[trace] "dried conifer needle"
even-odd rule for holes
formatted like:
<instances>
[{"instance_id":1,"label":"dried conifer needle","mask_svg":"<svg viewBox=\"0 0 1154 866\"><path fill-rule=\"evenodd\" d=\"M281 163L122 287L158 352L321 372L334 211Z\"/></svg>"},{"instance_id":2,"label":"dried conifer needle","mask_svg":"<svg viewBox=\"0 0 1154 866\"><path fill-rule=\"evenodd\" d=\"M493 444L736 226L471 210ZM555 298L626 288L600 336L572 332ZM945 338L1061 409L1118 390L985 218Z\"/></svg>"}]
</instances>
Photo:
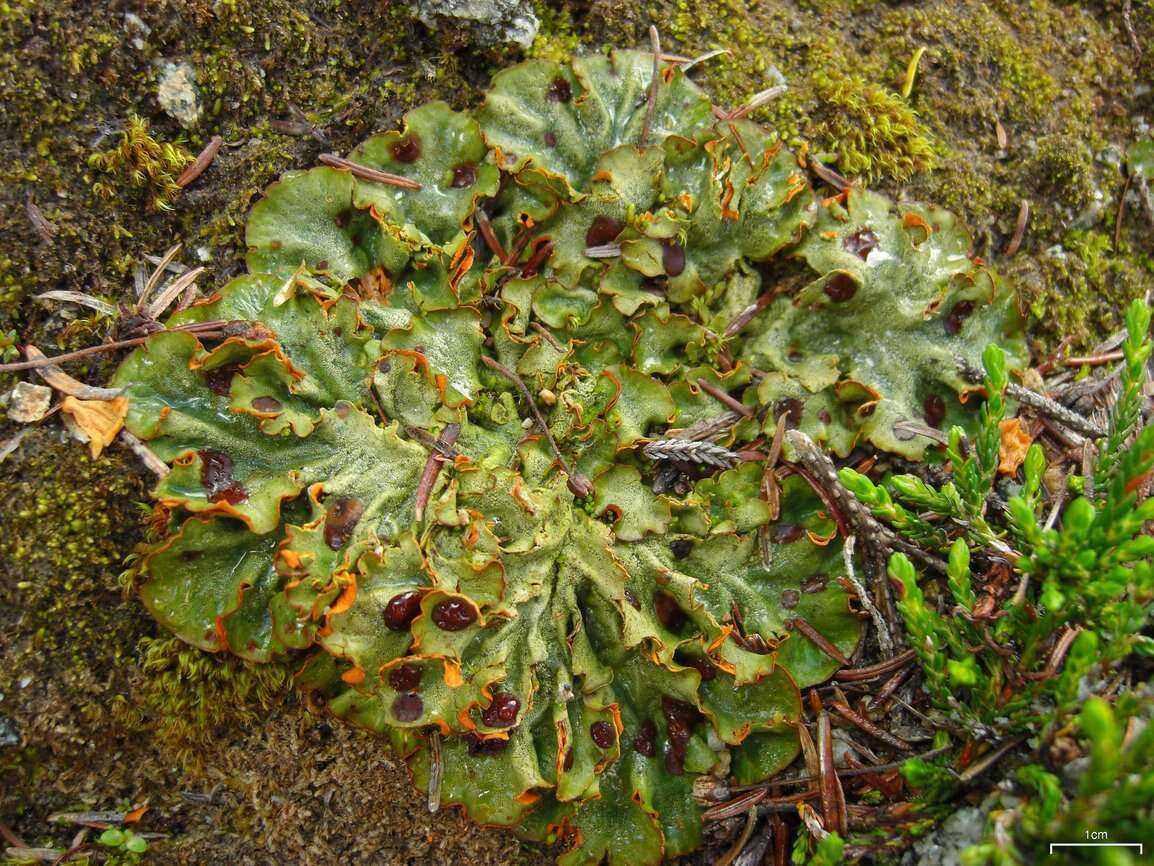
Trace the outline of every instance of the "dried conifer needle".
<instances>
[{"instance_id":1,"label":"dried conifer needle","mask_svg":"<svg viewBox=\"0 0 1154 866\"><path fill-rule=\"evenodd\" d=\"M358 164L330 153L325 153L318 156L318 161L325 165L332 167L349 171L355 177L365 180L383 183L405 189L414 190L422 190L422 185L415 181L393 173L382 171Z\"/></svg>"},{"instance_id":2,"label":"dried conifer needle","mask_svg":"<svg viewBox=\"0 0 1154 866\"><path fill-rule=\"evenodd\" d=\"M417 520L421 520L433 487L446 459L442 450L450 448L455 444L461 429L459 424L449 423L442 431L429 455L416 490L414 505Z\"/></svg>"},{"instance_id":3,"label":"dried conifer needle","mask_svg":"<svg viewBox=\"0 0 1154 866\"><path fill-rule=\"evenodd\" d=\"M898 751L912 753L916 750L911 744L891 734L858 714L845 703L838 701L832 701L829 706L844 719L848 721L866 733Z\"/></svg>"},{"instance_id":4,"label":"dried conifer needle","mask_svg":"<svg viewBox=\"0 0 1154 866\"><path fill-rule=\"evenodd\" d=\"M192 164L187 167L176 179L176 185L183 188L189 185L204 172L215 159L223 143L223 138L218 135L211 138Z\"/></svg>"},{"instance_id":5,"label":"dried conifer needle","mask_svg":"<svg viewBox=\"0 0 1154 866\"><path fill-rule=\"evenodd\" d=\"M649 33L653 58L653 65L645 117L638 143L639 147L645 147L647 144L656 104L657 90L661 73L661 50L659 33L655 25L650 25Z\"/></svg>"},{"instance_id":6,"label":"dried conifer needle","mask_svg":"<svg viewBox=\"0 0 1154 866\"><path fill-rule=\"evenodd\" d=\"M849 659L831 642L807 621L801 617L795 617L790 621L793 626L827 655L844 665L850 664Z\"/></svg>"},{"instance_id":7,"label":"dried conifer needle","mask_svg":"<svg viewBox=\"0 0 1154 866\"><path fill-rule=\"evenodd\" d=\"M729 409L744 417L752 417L754 413L752 409L737 400L715 385L702 378L697 379L698 386L709 395L713 397Z\"/></svg>"}]
</instances>

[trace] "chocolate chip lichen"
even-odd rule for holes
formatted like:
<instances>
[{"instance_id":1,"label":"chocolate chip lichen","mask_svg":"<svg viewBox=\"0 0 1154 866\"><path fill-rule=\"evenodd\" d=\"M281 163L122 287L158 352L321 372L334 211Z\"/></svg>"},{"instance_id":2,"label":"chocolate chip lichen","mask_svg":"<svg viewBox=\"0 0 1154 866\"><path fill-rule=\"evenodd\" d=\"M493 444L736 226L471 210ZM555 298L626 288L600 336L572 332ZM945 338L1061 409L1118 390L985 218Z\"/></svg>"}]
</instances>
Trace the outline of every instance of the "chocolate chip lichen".
<instances>
[{"instance_id":1,"label":"chocolate chip lichen","mask_svg":"<svg viewBox=\"0 0 1154 866\"><path fill-rule=\"evenodd\" d=\"M573 843L563 863L651 863L697 848L703 833L693 780L706 773L754 784L773 775L797 756L800 689L825 681L859 642L861 618L838 579L845 572L838 529L798 475L766 499L767 459L779 416L842 455L860 442L917 459L927 445L901 422L937 426L966 417L956 355L976 363L987 342L1000 342L1019 363L1023 352L1012 296L969 250L969 240L947 212L895 203L856 188L819 200L801 159L752 122L722 118L676 65L651 82L653 55L620 52L560 64L533 60L498 74L481 107L470 115L433 102L408 114L404 130L372 136L338 164L285 175L253 210L247 228L249 272L183 312L125 361L112 382L129 397L127 427L172 467L153 493L172 515L168 533L140 560L140 595L159 622L192 645L258 662L300 656L299 684L335 715L385 735L434 799L537 838L563 834ZM715 444L714 463L666 459L646 444L680 435ZM225 321L212 343L175 325Z\"/></svg>"}]
</instances>

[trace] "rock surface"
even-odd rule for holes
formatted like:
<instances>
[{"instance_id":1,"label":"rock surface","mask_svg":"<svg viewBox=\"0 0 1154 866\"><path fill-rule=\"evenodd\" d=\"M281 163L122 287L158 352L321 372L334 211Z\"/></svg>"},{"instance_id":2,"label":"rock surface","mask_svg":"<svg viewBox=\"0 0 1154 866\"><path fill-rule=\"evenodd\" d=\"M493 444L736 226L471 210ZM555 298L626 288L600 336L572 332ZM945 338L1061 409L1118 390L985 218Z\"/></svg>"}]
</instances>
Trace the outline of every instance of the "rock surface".
<instances>
[{"instance_id":1,"label":"rock surface","mask_svg":"<svg viewBox=\"0 0 1154 866\"><path fill-rule=\"evenodd\" d=\"M528 49L533 43L539 29L539 21L533 10L533 4L527 0L419 0L415 5L415 13L422 22L433 29L468 27L477 41L484 44L514 43Z\"/></svg>"}]
</instances>

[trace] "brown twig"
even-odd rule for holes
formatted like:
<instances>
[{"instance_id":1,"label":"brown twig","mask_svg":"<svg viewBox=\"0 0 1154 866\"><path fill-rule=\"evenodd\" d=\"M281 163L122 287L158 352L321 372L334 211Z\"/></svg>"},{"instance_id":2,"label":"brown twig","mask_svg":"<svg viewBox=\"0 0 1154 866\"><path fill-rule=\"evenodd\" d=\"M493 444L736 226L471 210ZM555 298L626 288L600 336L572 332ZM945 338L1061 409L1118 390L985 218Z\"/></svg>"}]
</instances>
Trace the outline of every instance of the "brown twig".
<instances>
[{"instance_id":1,"label":"brown twig","mask_svg":"<svg viewBox=\"0 0 1154 866\"><path fill-rule=\"evenodd\" d=\"M94 346L57 356L0 365L0 373L15 372L41 368L46 366L70 362L101 353L126 348L136 347L145 343L153 335L148 335ZM229 324L223 321L210 321L179 326L168 330L189 332L201 336L208 337L220 335L222 326Z\"/></svg>"},{"instance_id":2,"label":"brown twig","mask_svg":"<svg viewBox=\"0 0 1154 866\"><path fill-rule=\"evenodd\" d=\"M510 266L515 265L528 243L531 235L531 231L528 226L523 226L514 239L510 249L502 260L502 264L506 266Z\"/></svg>"},{"instance_id":3,"label":"brown twig","mask_svg":"<svg viewBox=\"0 0 1154 866\"><path fill-rule=\"evenodd\" d=\"M883 655L887 657L893 657L895 645L887 623L881 611L877 608L864 585L858 580L853 565L853 557L856 544L856 536L851 534L845 538L843 546L843 558L846 570L846 580L853 589L863 607L873 622L876 630L879 646Z\"/></svg>"},{"instance_id":4,"label":"brown twig","mask_svg":"<svg viewBox=\"0 0 1154 866\"><path fill-rule=\"evenodd\" d=\"M657 90L661 72L661 50L659 33L655 25L650 25L649 33L653 57L652 75L648 93L646 111L642 129L639 137L638 146L643 148L647 145L656 105Z\"/></svg>"},{"instance_id":5,"label":"brown twig","mask_svg":"<svg viewBox=\"0 0 1154 866\"><path fill-rule=\"evenodd\" d=\"M850 661L839 648L832 643L804 618L796 617L786 623L787 627L791 625L807 638L823 652L843 665L849 665Z\"/></svg>"},{"instance_id":6,"label":"brown twig","mask_svg":"<svg viewBox=\"0 0 1154 866\"><path fill-rule=\"evenodd\" d=\"M1006 387L1006 395L1037 412L1062 424L1071 430L1092 438L1099 438L1106 435L1106 431L1095 423L1045 395L1011 382ZM984 372L959 354L956 359L960 374L973 384L980 384L984 379Z\"/></svg>"},{"instance_id":7,"label":"brown twig","mask_svg":"<svg viewBox=\"0 0 1154 866\"><path fill-rule=\"evenodd\" d=\"M480 360L487 366L497 372L511 382L522 395L562 469L568 478L568 487L574 495L582 498L590 496L593 492L592 482L583 475L574 472L560 449L526 385L518 374L489 356L481 355Z\"/></svg>"},{"instance_id":8,"label":"brown twig","mask_svg":"<svg viewBox=\"0 0 1154 866\"><path fill-rule=\"evenodd\" d=\"M165 477L170 471L170 467L162 460L137 437L125 429L121 429L118 436L119 440L129 448L141 460L144 466L160 478Z\"/></svg>"},{"instance_id":9,"label":"brown twig","mask_svg":"<svg viewBox=\"0 0 1154 866\"><path fill-rule=\"evenodd\" d=\"M753 410L703 378L698 378L697 383L700 388L730 410L746 418L752 417L754 413Z\"/></svg>"},{"instance_id":10,"label":"brown twig","mask_svg":"<svg viewBox=\"0 0 1154 866\"><path fill-rule=\"evenodd\" d=\"M883 524L841 484L836 467L831 461L806 434L797 429L786 431L786 438L795 450L800 467L807 471L803 474L823 499L829 503L833 510L857 527L859 537L874 539L876 543L898 550L943 574L947 572L946 563L900 537L892 530ZM888 590L888 581L881 581L886 587L877 594L883 611L892 628L897 615L892 606L892 594Z\"/></svg>"},{"instance_id":11,"label":"brown twig","mask_svg":"<svg viewBox=\"0 0 1154 866\"><path fill-rule=\"evenodd\" d=\"M325 153L318 156L318 161L324 165L347 171L355 177L365 180L383 183L409 190L422 190L422 184L397 174L382 171L358 164L330 153Z\"/></svg>"},{"instance_id":12,"label":"brown twig","mask_svg":"<svg viewBox=\"0 0 1154 866\"><path fill-rule=\"evenodd\" d=\"M417 520L422 520L426 506L434 485L443 465L447 459L441 452L441 448L451 448L459 436L461 426L455 423L451 423L446 425L436 442L437 447L431 450L416 489L414 506Z\"/></svg>"},{"instance_id":13,"label":"brown twig","mask_svg":"<svg viewBox=\"0 0 1154 866\"><path fill-rule=\"evenodd\" d=\"M207 169L215 159L223 143L223 138L218 135L212 137L202 150L193 163L186 168L178 177L174 183L181 188L187 187Z\"/></svg>"},{"instance_id":14,"label":"brown twig","mask_svg":"<svg viewBox=\"0 0 1154 866\"><path fill-rule=\"evenodd\" d=\"M857 713L847 704L840 701L830 701L830 707L844 719L857 727L864 732L900 752L913 753L916 749L909 743L891 734Z\"/></svg>"},{"instance_id":15,"label":"brown twig","mask_svg":"<svg viewBox=\"0 0 1154 866\"><path fill-rule=\"evenodd\" d=\"M558 341L547 328L537 321L531 321L530 327L537 331L546 342L556 351L563 354L566 350Z\"/></svg>"},{"instance_id":16,"label":"brown twig","mask_svg":"<svg viewBox=\"0 0 1154 866\"><path fill-rule=\"evenodd\" d=\"M992 766L1007 753L1017 746L1026 741L1030 737L1023 735L1023 736L1010 740L985 755L958 775L959 781L966 783L974 780Z\"/></svg>"}]
</instances>

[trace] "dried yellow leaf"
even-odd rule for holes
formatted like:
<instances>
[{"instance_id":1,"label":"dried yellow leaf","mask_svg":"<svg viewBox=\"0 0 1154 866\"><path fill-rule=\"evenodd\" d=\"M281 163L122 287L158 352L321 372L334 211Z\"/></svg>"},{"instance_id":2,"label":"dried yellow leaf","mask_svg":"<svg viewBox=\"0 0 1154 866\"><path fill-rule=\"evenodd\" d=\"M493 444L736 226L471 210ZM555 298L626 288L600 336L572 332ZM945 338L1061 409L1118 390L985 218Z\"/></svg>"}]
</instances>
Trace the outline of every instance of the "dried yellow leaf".
<instances>
[{"instance_id":1,"label":"dried yellow leaf","mask_svg":"<svg viewBox=\"0 0 1154 866\"><path fill-rule=\"evenodd\" d=\"M62 411L72 421L76 428L88 437L91 454L94 459L100 456L103 449L112 442L122 428L128 405L127 398L120 396L107 401L101 400L84 400L66 395L61 407Z\"/></svg>"},{"instance_id":2,"label":"dried yellow leaf","mask_svg":"<svg viewBox=\"0 0 1154 866\"><path fill-rule=\"evenodd\" d=\"M1032 442L1032 437L1022 426L1018 418L1004 420L1000 423L999 472L1006 475L1014 475L1025 459L1029 447Z\"/></svg>"}]
</instances>

